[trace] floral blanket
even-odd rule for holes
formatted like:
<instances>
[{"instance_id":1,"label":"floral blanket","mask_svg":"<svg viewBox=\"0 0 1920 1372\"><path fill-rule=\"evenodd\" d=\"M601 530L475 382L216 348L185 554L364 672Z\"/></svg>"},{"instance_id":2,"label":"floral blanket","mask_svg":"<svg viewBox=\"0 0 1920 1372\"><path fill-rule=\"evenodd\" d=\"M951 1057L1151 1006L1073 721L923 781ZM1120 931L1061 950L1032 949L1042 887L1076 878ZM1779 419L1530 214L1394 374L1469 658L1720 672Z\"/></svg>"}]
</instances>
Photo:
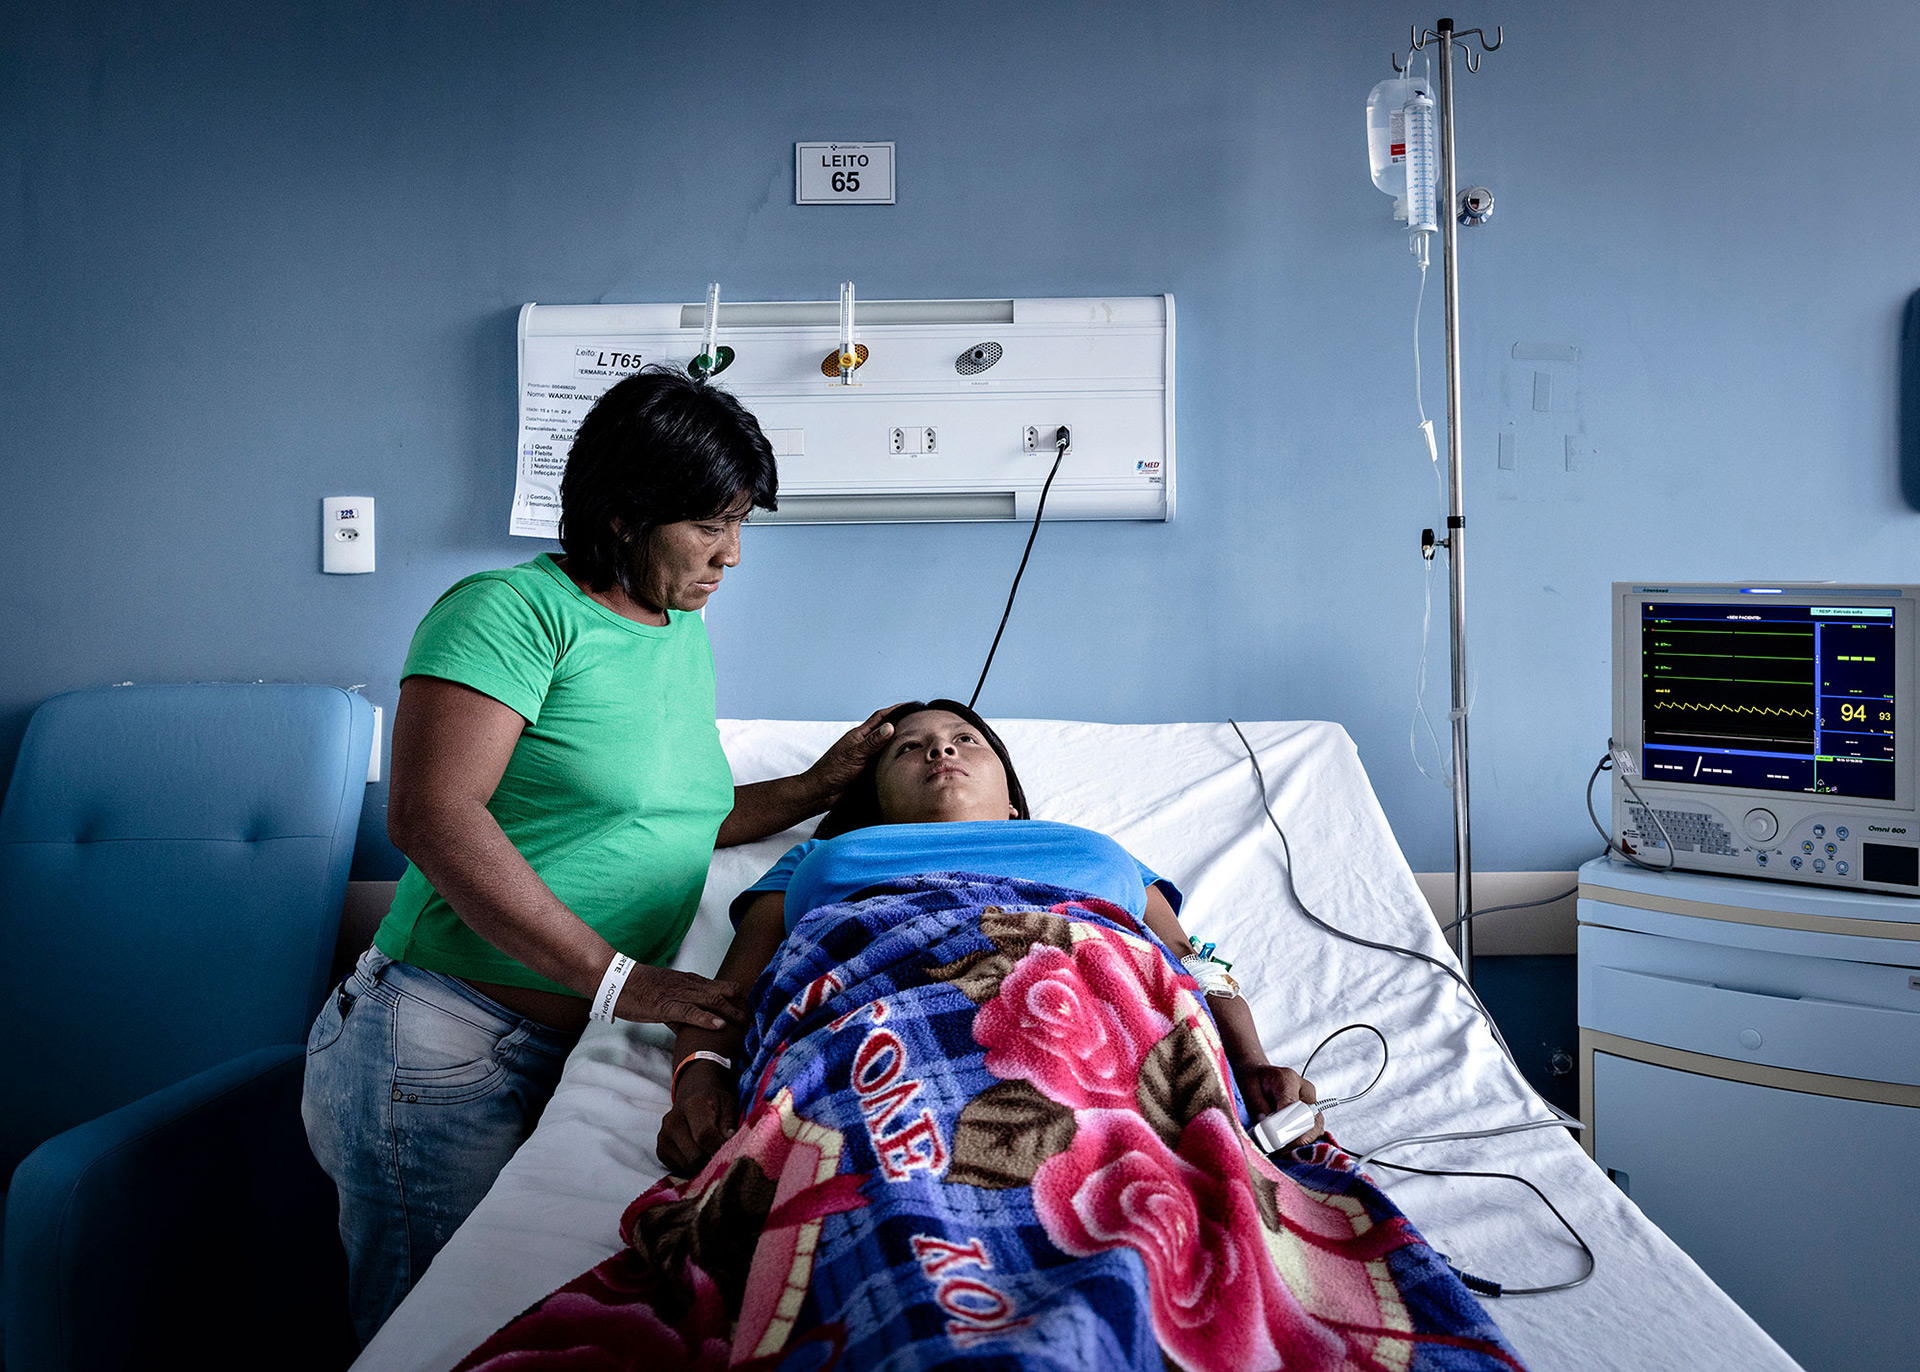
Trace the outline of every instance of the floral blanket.
<instances>
[{"instance_id":1,"label":"floral blanket","mask_svg":"<svg viewBox=\"0 0 1920 1372\"><path fill-rule=\"evenodd\" d=\"M460 1369L881 1368L1466 1369L1522 1366L1479 1304L1405 1219L1329 1140L1296 1151L1278 1168L1250 1141L1216 1030L1194 983L1143 925L1109 902L1035 883L955 873L912 878L802 919L755 990L739 1131L692 1181L664 1180L635 1200L620 1222L626 1249L536 1304L467 1357Z\"/></svg>"}]
</instances>

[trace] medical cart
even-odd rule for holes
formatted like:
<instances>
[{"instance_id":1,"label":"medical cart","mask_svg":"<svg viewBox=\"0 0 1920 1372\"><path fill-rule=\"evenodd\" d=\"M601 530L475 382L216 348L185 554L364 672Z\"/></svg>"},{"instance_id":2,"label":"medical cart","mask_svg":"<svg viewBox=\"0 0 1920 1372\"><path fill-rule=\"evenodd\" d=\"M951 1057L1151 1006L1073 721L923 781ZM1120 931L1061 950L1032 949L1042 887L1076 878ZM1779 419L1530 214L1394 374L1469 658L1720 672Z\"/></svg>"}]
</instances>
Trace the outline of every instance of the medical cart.
<instances>
[{"instance_id":1,"label":"medical cart","mask_svg":"<svg viewBox=\"0 0 1920 1372\"><path fill-rule=\"evenodd\" d=\"M1602 857L1579 869L1578 929L1581 1108L1587 1147L1625 1193L1796 1359L1810 1369L1888 1369L1920 1366L1920 950L1920 900L1685 872L1652 872Z\"/></svg>"}]
</instances>

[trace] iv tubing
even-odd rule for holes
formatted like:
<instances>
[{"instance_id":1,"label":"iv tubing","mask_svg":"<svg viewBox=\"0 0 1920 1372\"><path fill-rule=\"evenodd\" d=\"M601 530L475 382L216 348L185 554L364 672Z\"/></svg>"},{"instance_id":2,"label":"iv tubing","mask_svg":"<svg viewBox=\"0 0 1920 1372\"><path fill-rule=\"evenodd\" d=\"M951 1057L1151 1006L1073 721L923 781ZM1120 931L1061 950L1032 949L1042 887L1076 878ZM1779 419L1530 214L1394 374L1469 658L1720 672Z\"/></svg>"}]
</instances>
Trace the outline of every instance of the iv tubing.
<instances>
[{"instance_id":1,"label":"iv tubing","mask_svg":"<svg viewBox=\"0 0 1920 1372\"><path fill-rule=\"evenodd\" d=\"M853 385L853 374L858 364L854 334L855 292L854 282L846 281L841 284L840 301L841 309L840 380L843 385Z\"/></svg>"}]
</instances>

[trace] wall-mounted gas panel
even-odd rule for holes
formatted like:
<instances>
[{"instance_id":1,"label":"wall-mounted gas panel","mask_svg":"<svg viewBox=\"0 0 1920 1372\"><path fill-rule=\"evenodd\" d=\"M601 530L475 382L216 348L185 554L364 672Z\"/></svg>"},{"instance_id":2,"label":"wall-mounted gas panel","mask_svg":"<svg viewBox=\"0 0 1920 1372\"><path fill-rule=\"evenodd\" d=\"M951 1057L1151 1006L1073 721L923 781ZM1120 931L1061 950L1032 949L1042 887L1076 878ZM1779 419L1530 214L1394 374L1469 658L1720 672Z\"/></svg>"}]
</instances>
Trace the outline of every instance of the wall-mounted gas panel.
<instances>
[{"instance_id":1,"label":"wall-mounted gas panel","mask_svg":"<svg viewBox=\"0 0 1920 1372\"><path fill-rule=\"evenodd\" d=\"M1169 297L864 302L854 312L859 361L848 384L840 373L841 307L837 302L721 303L716 338L734 357L715 380L754 412L773 445L780 471L779 512L755 512L754 521L803 523L1031 520L1065 425L1072 444L1047 497L1045 519L1172 519L1174 512L1174 301ZM705 348L705 304L551 306L528 304L519 317L520 428L511 533L551 538L557 530L560 477L578 423L604 390L644 366L661 363L682 369Z\"/></svg>"}]
</instances>

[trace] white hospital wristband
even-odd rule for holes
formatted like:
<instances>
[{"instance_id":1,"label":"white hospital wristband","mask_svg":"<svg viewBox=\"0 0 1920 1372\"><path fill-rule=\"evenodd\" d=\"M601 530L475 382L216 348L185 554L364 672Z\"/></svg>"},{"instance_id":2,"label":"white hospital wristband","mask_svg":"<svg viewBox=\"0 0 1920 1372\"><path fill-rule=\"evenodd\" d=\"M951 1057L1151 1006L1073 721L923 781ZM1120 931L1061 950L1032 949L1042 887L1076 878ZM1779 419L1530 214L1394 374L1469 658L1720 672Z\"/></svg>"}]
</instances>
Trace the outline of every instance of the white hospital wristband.
<instances>
[{"instance_id":1,"label":"white hospital wristband","mask_svg":"<svg viewBox=\"0 0 1920 1372\"><path fill-rule=\"evenodd\" d=\"M616 952L607 969L590 1006L589 1021L613 1022L615 1018L614 1009L630 973L637 964L634 959Z\"/></svg>"}]
</instances>

